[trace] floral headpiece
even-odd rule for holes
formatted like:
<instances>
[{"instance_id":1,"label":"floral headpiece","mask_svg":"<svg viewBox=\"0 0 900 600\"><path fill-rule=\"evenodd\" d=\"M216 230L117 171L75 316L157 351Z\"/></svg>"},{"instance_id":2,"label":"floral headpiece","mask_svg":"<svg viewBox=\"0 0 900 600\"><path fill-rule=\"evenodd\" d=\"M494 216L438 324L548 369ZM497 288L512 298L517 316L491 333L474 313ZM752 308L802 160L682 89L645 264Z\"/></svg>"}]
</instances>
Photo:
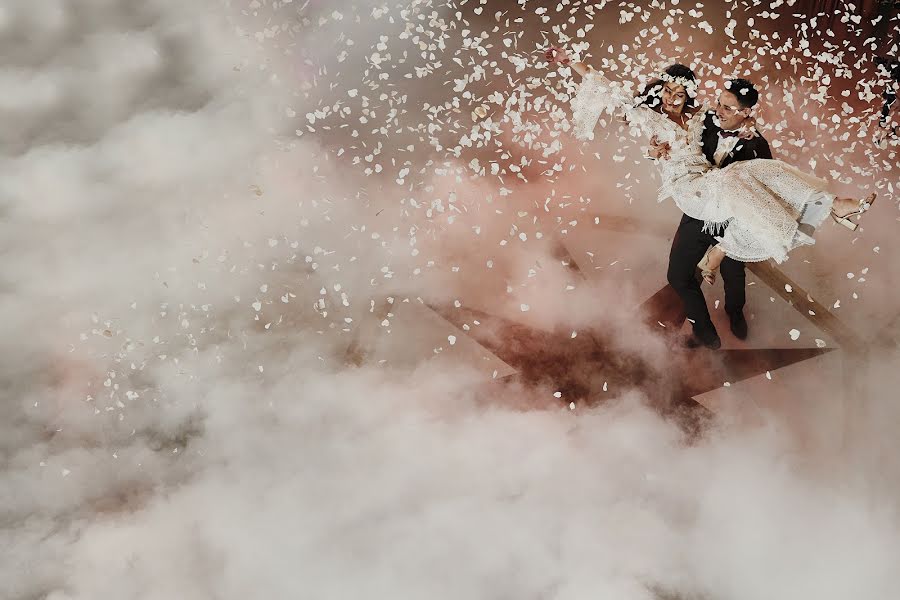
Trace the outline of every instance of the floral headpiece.
<instances>
[{"instance_id":1,"label":"floral headpiece","mask_svg":"<svg viewBox=\"0 0 900 600\"><path fill-rule=\"evenodd\" d=\"M673 76L664 72L657 77L662 81L674 83L683 86L688 94L692 97L696 96L698 85L697 80L693 80L680 76Z\"/></svg>"}]
</instances>

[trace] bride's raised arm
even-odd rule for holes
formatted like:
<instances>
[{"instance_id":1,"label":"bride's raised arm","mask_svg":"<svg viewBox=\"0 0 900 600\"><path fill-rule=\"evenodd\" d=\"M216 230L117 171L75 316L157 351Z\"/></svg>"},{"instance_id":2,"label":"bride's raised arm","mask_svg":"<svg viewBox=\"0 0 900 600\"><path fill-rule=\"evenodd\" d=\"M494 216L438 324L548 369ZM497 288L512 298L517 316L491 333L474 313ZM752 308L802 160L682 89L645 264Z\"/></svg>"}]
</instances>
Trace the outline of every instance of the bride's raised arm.
<instances>
[{"instance_id":1,"label":"bride's raised arm","mask_svg":"<svg viewBox=\"0 0 900 600\"><path fill-rule=\"evenodd\" d=\"M582 81L575 96L571 102L573 115L574 135L581 140L593 139L593 131L602 113L619 113L634 124L641 119L635 119L635 97L625 90L622 85L612 82L588 64L581 62L573 62L565 50L558 47L551 47L544 53L548 62L568 66L582 77Z\"/></svg>"},{"instance_id":2,"label":"bride's raised arm","mask_svg":"<svg viewBox=\"0 0 900 600\"><path fill-rule=\"evenodd\" d=\"M569 67L583 78L589 73L596 72L591 66L586 63L580 62L572 62L566 50L559 47L554 46L545 51L545 59L552 64L557 63Z\"/></svg>"}]
</instances>

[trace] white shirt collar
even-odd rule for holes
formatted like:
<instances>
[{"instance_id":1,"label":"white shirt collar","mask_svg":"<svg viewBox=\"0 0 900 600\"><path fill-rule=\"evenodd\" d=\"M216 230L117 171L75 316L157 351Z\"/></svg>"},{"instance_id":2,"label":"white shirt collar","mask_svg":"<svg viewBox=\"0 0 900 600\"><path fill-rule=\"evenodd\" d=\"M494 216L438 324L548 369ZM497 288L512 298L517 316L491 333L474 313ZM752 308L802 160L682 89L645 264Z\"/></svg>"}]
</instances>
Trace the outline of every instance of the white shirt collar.
<instances>
[{"instance_id":1,"label":"white shirt collar","mask_svg":"<svg viewBox=\"0 0 900 600\"><path fill-rule=\"evenodd\" d=\"M738 136L726 137L718 136L718 142L713 157L713 161L717 166L721 165L727 155L734 151L734 150L741 140Z\"/></svg>"}]
</instances>

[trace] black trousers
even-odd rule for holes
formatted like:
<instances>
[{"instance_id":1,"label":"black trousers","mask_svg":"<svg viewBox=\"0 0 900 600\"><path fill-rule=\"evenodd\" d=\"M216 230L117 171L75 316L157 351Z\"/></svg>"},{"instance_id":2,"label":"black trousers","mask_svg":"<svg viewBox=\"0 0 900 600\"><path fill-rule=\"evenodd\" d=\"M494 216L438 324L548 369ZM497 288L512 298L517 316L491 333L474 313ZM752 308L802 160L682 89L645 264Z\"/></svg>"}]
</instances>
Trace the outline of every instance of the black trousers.
<instances>
[{"instance_id":1,"label":"black trousers","mask_svg":"<svg viewBox=\"0 0 900 600\"><path fill-rule=\"evenodd\" d=\"M676 231L670 252L667 278L669 283L682 300L687 317L693 321L694 334L702 340L707 340L717 335L708 310L706 302L696 275L697 265L709 247L717 243L713 236L702 231L703 221L684 215ZM725 299L725 310L730 315L741 314L746 302L745 284L746 280L744 263L726 257L720 267L720 273L724 283Z\"/></svg>"}]
</instances>

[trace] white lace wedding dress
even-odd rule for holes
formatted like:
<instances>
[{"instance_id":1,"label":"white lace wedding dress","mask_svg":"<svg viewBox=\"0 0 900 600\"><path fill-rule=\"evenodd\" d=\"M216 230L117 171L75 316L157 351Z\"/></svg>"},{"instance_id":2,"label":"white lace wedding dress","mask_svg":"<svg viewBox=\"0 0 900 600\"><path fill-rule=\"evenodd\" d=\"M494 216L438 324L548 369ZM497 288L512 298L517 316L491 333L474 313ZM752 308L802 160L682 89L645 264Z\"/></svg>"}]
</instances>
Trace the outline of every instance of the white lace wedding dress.
<instances>
[{"instance_id":1,"label":"white lace wedding dress","mask_svg":"<svg viewBox=\"0 0 900 600\"><path fill-rule=\"evenodd\" d=\"M827 217L835 197L827 191L827 183L780 160L763 159L735 162L722 169L714 168L703 155L701 138L704 126L705 107L690 118L686 131L664 115L644 106L636 106L633 94L594 71L586 75L572 103L575 136L582 140L591 139L601 113L624 115L633 127L638 127L648 138L655 136L671 145L670 160L660 160L662 184L658 200L671 197L684 213L704 222L704 230L716 234L727 224L724 234L716 238L726 255L741 262L758 262L773 258L779 263L784 261L791 250L802 245L815 244L814 239L799 229L802 222L816 228Z\"/></svg>"}]
</instances>

